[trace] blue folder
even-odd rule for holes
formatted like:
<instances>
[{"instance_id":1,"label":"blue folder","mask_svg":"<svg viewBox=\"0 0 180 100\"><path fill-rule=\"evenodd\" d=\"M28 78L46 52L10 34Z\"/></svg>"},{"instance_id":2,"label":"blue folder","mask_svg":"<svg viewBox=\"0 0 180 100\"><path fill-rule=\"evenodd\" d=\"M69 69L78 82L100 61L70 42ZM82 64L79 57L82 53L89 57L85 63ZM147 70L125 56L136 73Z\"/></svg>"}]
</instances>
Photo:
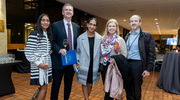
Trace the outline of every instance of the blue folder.
<instances>
[{"instance_id":1,"label":"blue folder","mask_svg":"<svg viewBox=\"0 0 180 100\"><path fill-rule=\"evenodd\" d=\"M69 50L71 51L66 51L67 55L65 56L64 57L61 53L62 65L65 66L70 65L77 64L77 62L76 51L74 50Z\"/></svg>"}]
</instances>

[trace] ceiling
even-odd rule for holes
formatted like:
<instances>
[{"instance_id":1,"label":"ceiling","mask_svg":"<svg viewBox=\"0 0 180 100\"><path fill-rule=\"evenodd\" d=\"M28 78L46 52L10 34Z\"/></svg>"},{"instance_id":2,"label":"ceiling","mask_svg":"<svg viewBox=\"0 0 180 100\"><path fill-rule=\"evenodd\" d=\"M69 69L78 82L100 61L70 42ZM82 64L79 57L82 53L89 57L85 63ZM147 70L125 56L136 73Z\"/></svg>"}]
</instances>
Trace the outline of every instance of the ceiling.
<instances>
[{"instance_id":1,"label":"ceiling","mask_svg":"<svg viewBox=\"0 0 180 100\"><path fill-rule=\"evenodd\" d=\"M107 20L113 18L117 20L118 20L119 25L127 29L130 29L129 23L129 19L132 15L137 14L141 16L142 18L142 29L149 32L153 34L170 35L176 35L178 30L180 27L180 0L56 0L62 3L71 3L74 7L75 8L85 12L102 18ZM154 19L157 18L157 21ZM158 22L158 24L155 23Z\"/></svg>"}]
</instances>

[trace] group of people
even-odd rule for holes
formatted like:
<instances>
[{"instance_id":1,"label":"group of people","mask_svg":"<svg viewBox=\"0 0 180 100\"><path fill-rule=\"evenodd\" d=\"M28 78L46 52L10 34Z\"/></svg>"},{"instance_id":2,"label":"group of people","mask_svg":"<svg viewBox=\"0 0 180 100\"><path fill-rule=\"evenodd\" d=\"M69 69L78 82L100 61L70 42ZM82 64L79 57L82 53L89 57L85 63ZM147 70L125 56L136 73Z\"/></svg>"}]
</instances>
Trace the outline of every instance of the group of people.
<instances>
[{"instance_id":1,"label":"group of people","mask_svg":"<svg viewBox=\"0 0 180 100\"><path fill-rule=\"evenodd\" d=\"M98 82L100 75L99 66L102 66L101 74L103 82L103 85L106 78L106 74L108 66L116 62L110 62L113 55L122 55L126 58L129 65L131 69L129 73L129 81L125 83L126 85L125 89L127 96L127 100L141 100L141 92L142 78L150 75L151 68L153 67L155 54L155 47L153 38L151 34L147 32L141 30L140 26L142 22L140 15L133 15L130 19L130 25L132 30L128 33L124 40L123 38L119 36L119 26L118 22L114 19L108 20L103 37L96 32L96 30L98 23L96 18L90 18L87 22L87 29L84 33L80 34L80 26L72 22L73 10L73 6L67 2L62 8L63 20L53 23L51 29L49 16L46 14L41 14L38 19L36 27L36 30L30 33L25 50L25 55L28 60L31 64L31 78L30 85L40 85L40 90L37 97L38 100L44 100L46 95L47 91L48 84L52 81L51 100L58 100L58 96L61 83L64 75L64 100L68 100L71 92L72 85L74 73L73 65L74 67L80 66L78 68L79 75L78 73L77 78L78 82L82 84L82 89L84 96L85 100L89 100L89 96L92 90L92 86ZM65 56L67 51L76 49L78 64L72 65L62 66L61 54ZM113 100L114 98L110 97L109 93L105 93L104 100ZM63 44L63 39L68 39L68 45L66 48ZM51 62L51 52L52 54L52 65Z\"/></svg>"}]
</instances>

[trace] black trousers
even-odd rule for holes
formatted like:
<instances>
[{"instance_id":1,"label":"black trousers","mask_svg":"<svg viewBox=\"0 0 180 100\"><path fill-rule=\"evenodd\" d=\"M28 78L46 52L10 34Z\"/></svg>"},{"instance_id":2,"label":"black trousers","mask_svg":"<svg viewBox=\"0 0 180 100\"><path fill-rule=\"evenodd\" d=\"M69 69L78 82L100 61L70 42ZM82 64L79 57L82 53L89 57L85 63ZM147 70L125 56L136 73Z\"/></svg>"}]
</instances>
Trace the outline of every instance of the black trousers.
<instances>
[{"instance_id":1,"label":"black trousers","mask_svg":"<svg viewBox=\"0 0 180 100\"><path fill-rule=\"evenodd\" d=\"M130 76L131 78L129 82L127 83L127 87L125 87L127 100L141 100L141 86L143 81L142 78L143 68L142 61L140 60L128 60L129 65L130 63L131 70L130 74L131 74Z\"/></svg>"},{"instance_id":2,"label":"black trousers","mask_svg":"<svg viewBox=\"0 0 180 100\"><path fill-rule=\"evenodd\" d=\"M63 76L64 74L64 100L68 100L70 95L72 86L72 82L74 74L74 71L73 66L66 66L66 68L61 70L57 69L52 69L53 80L52 84L51 95L51 100L58 100L58 96L61 83Z\"/></svg>"},{"instance_id":3,"label":"black trousers","mask_svg":"<svg viewBox=\"0 0 180 100\"><path fill-rule=\"evenodd\" d=\"M106 73L109 63L105 66L104 67L104 68L102 72L101 73L103 84L104 85ZM109 93L105 93L104 100L112 100L114 99L109 96L111 94Z\"/></svg>"}]
</instances>

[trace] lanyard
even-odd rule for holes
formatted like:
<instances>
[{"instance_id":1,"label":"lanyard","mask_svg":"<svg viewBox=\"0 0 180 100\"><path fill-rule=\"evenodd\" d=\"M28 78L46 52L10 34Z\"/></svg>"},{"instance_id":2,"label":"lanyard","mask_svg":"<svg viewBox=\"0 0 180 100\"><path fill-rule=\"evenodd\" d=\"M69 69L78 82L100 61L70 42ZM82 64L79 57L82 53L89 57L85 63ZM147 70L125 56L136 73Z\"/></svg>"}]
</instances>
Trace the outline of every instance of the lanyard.
<instances>
[{"instance_id":1,"label":"lanyard","mask_svg":"<svg viewBox=\"0 0 180 100\"><path fill-rule=\"evenodd\" d=\"M131 44L130 46L130 36L128 39L128 51L130 51L130 50L132 46L132 45L139 35L140 34L138 34Z\"/></svg>"}]
</instances>

